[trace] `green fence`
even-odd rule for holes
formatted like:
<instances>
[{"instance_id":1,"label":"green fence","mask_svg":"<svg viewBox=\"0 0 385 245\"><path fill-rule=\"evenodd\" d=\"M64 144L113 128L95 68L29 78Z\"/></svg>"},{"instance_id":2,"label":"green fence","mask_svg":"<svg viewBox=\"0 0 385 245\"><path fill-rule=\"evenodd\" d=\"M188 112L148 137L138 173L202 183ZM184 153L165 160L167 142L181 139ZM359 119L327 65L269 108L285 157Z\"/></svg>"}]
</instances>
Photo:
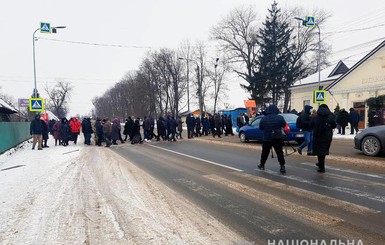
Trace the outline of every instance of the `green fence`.
<instances>
[{"instance_id":1,"label":"green fence","mask_svg":"<svg viewBox=\"0 0 385 245\"><path fill-rule=\"evenodd\" d=\"M25 141L30 138L31 138L30 133L30 122L0 122L0 154Z\"/></svg>"}]
</instances>

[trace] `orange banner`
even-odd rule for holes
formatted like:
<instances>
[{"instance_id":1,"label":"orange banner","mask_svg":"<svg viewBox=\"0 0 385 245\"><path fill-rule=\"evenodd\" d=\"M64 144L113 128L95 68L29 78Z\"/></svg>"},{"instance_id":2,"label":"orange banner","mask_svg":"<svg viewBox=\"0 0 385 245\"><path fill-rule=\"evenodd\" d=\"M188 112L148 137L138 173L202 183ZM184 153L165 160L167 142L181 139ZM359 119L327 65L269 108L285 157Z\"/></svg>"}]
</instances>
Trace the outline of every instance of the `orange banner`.
<instances>
[{"instance_id":1,"label":"orange banner","mask_svg":"<svg viewBox=\"0 0 385 245\"><path fill-rule=\"evenodd\" d=\"M245 107L247 108L256 107L256 101L254 100L244 100Z\"/></svg>"}]
</instances>

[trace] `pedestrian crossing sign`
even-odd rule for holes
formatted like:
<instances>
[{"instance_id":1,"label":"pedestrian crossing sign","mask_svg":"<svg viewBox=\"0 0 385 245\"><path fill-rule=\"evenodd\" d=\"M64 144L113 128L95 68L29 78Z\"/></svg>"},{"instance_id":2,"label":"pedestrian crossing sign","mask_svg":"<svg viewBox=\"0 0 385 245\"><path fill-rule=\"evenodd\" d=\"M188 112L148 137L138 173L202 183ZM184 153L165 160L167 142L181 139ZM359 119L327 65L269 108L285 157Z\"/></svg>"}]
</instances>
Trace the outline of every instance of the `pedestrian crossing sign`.
<instances>
[{"instance_id":1,"label":"pedestrian crossing sign","mask_svg":"<svg viewBox=\"0 0 385 245\"><path fill-rule=\"evenodd\" d=\"M46 33L50 34L51 32L51 30L50 23L41 22L40 25L40 32L42 33Z\"/></svg>"},{"instance_id":2,"label":"pedestrian crossing sign","mask_svg":"<svg viewBox=\"0 0 385 245\"><path fill-rule=\"evenodd\" d=\"M313 94L313 102L316 103L322 104L326 103L326 90L315 90Z\"/></svg>"},{"instance_id":3,"label":"pedestrian crossing sign","mask_svg":"<svg viewBox=\"0 0 385 245\"><path fill-rule=\"evenodd\" d=\"M29 110L32 112L43 112L44 110L44 99L42 98L30 98L29 101Z\"/></svg>"},{"instance_id":4,"label":"pedestrian crossing sign","mask_svg":"<svg viewBox=\"0 0 385 245\"><path fill-rule=\"evenodd\" d=\"M306 28L307 27L315 27L316 25L316 20L314 16L306 16L305 21Z\"/></svg>"}]
</instances>

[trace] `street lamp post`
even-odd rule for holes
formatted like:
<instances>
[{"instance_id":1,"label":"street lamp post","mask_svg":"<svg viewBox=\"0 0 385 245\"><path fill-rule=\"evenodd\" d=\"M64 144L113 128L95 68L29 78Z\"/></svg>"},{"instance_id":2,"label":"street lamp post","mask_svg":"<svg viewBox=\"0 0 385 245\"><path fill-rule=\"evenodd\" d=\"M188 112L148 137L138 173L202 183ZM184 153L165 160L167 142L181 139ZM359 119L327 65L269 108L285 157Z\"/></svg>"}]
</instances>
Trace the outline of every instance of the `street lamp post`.
<instances>
[{"instance_id":1,"label":"street lamp post","mask_svg":"<svg viewBox=\"0 0 385 245\"><path fill-rule=\"evenodd\" d=\"M194 60L186 58L181 57L177 57L179 58L177 59L184 60L186 61L187 71L186 70L187 74L187 100L188 112L190 112L190 103L189 88L190 87L189 84L189 63L190 61L194 61Z\"/></svg>"},{"instance_id":2,"label":"street lamp post","mask_svg":"<svg viewBox=\"0 0 385 245\"><path fill-rule=\"evenodd\" d=\"M187 74L187 100L188 112L190 112L190 103L189 88L189 61L187 58L186 62L187 68L187 72L186 70Z\"/></svg>"},{"instance_id":3,"label":"street lamp post","mask_svg":"<svg viewBox=\"0 0 385 245\"><path fill-rule=\"evenodd\" d=\"M320 28L317 22L315 24L316 28L317 26L318 32L318 51L317 62L318 80L318 89L321 90L321 84L320 86L321 80L320 68L321 56L321 33ZM302 24L305 25L307 21L304 19L298 17L294 17L294 19L302 21Z\"/></svg>"},{"instance_id":4,"label":"street lamp post","mask_svg":"<svg viewBox=\"0 0 385 245\"><path fill-rule=\"evenodd\" d=\"M214 115L216 112L216 107L218 94L217 93L218 80L217 79L217 69L219 58L216 58L214 66L215 73L214 76L214 87L215 91L214 92L215 96L214 100L215 98L214 104L215 102L214 109Z\"/></svg>"},{"instance_id":5,"label":"street lamp post","mask_svg":"<svg viewBox=\"0 0 385 245\"><path fill-rule=\"evenodd\" d=\"M33 95L31 95L35 98L38 98L37 82L36 73L36 59L35 42L35 35L37 31L41 30L41 28L37 28L33 33L33 62L34 80L34 86ZM58 26L56 27L52 27L52 32L55 33L56 33L56 29L63 29L67 27L65 26Z\"/></svg>"},{"instance_id":6,"label":"street lamp post","mask_svg":"<svg viewBox=\"0 0 385 245\"><path fill-rule=\"evenodd\" d=\"M34 85L33 96L34 98L38 98L37 86L36 81L36 70L35 53L35 36L36 32L40 30L40 28L36 29L33 33L33 63L34 79Z\"/></svg>"}]
</instances>

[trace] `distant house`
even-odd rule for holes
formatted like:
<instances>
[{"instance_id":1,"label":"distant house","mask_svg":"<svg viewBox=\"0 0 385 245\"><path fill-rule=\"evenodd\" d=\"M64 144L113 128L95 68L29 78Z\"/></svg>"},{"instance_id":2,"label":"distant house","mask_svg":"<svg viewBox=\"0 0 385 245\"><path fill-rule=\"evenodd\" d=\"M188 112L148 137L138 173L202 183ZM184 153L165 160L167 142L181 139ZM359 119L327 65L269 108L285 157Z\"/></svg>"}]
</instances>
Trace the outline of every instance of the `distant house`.
<instances>
[{"instance_id":1,"label":"distant house","mask_svg":"<svg viewBox=\"0 0 385 245\"><path fill-rule=\"evenodd\" d=\"M359 128L365 128L367 124L368 112L367 99L385 94L385 41L383 41L357 62L348 69L346 65L341 61L334 67L330 67L321 71L321 86L327 91L326 98L326 103L333 112L338 104L341 110L343 108L348 111L351 107L358 112L360 116ZM318 109L318 104L313 104L313 91L318 89L318 78L317 73L297 82L291 88L291 108L295 108L297 111L301 111L305 105L309 104ZM383 116L385 119L385 105Z\"/></svg>"},{"instance_id":2,"label":"distant house","mask_svg":"<svg viewBox=\"0 0 385 245\"><path fill-rule=\"evenodd\" d=\"M318 89L320 84L324 88L328 86L335 81L350 69L341 60L337 64L326 68L320 72L321 78L320 83L318 83L318 72L298 81L297 80L291 88L291 108L299 112L303 109L305 105L310 105L317 109L318 104L313 103L313 91ZM333 99L328 96L327 97L328 101Z\"/></svg>"},{"instance_id":3,"label":"distant house","mask_svg":"<svg viewBox=\"0 0 385 245\"><path fill-rule=\"evenodd\" d=\"M339 103L340 108L344 108L348 111L351 107L358 112L360 116L359 128L365 128L367 124L368 110L366 100L372 97L377 97L381 95L385 95L385 41L382 41L378 46L373 49L366 55L349 69L349 71L345 73L325 88L333 96L334 100L333 108L335 107L335 103ZM381 116L384 117L385 113ZM384 113L385 111L385 105L384 107Z\"/></svg>"},{"instance_id":4,"label":"distant house","mask_svg":"<svg viewBox=\"0 0 385 245\"><path fill-rule=\"evenodd\" d=\"M6 122L13 121L12 119L12 115L19 112L18 111L15 107L14 107L0 98L0 122Z\"/></svg>"}]
</instances>

